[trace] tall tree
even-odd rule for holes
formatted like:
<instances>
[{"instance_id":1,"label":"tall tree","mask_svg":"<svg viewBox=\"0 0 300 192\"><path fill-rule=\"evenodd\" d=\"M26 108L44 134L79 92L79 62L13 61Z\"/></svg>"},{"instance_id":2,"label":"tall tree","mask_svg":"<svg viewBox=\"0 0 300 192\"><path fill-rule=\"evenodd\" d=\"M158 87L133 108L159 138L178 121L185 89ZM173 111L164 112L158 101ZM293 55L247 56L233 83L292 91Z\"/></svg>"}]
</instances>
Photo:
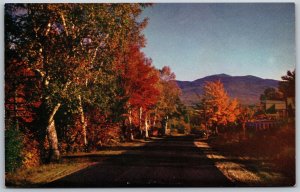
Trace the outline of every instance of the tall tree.
<instances>
[{"instance_id":1,"label":"tall tree","mask_svg":"<svg viewBox=\"0 0 300 192\"><path fill-rule=\"evenodd\" d=\"M238 115L238 119L240 122L242 126L243 137L246 138L246 123L250 121L253 117L254 113L253 109L249 108L251 107L245 106L241 106L240 109L240 114Z\"/></svg>"},{"instance_id":2,"label":"tall tree","mask_svg":"<svg viewBox=\"0 0 300 192\"><path fill-rule=\"evenodd\" d=\"M154 115L159 117L163 126L164 132L164 134L166 134L168 129L168 124L170 116L172 116L177 110L179 95L181 94L180 90L178 86L175 81L176 76L175 75L171 70L171 68L167 66L164 66L160 71L159 69L160 75L160 82L159 87L160 85L161 94L160 99L157 104L157 113Z\"/></svg>"},{"instance_id":3,"label":"tall tree","mask_svg":"<svg viewBox=\"0 0 300 192\"><path fill-rule=\"evenodd\" d=\"M295 88L296 74L295 70L293 71L287 71L287 73L286 75L281 77L282 81L279 82L279 90L283 92L285 98L290 97L295 97Z\"/></svg>"},{"instance_id":4,"label":"tall tree","mask_svg":"<svg viewBox=\"0 0 300 192\"><path fill-rule=\"evenodd\" d=\"M115 60L117 54L122 51L122 47L128 40L125 38L133 32L130 31L138 29L141 22L136 21L141 12L143 5L139 4L6 4L6 18L13 18L12 23L14 28L6 27L6 43L9 49L14 49L27 67L36 73L40 78L40 99L42 103L43 110L42 119L45 126L43 129L47 134L50 145L50 159L54 160L58 160L60 156L54 117L62 105L72 104L76 102L80 104L91 101L105 110L110 108L111 100L117 96L117 82L115 74L116 69ZM85 108L76 106L76 110ZM116 86L107 86L111 84ZM83 113L84 110L79 110Z\"/></svg>"},{"instance_id":5,"label":"tall tree","mask_svg":"<svg viewBox=\"0 0 300 192\"><path fill-rule=\"evenodd\" d=\"M144 113L145 124L144 122L145 128L145 133L148 138L148 111L151 107L155 105L159 97L159 91L156 86L159 80L158 74L152 65L152 61L145 57L144 53L140 52L140 47L134 44L131 48L127 58L127 64L125 67L124 72L127 71L124 74L124 86L128 100L127 104L128 108L128 114L129 126L132 130L132 111L137 109L138 113L139 123L138 123L140 131L142 131L142 118Z\"/></svg>"},{"instance_id":6,"label":"tall tree","mask_svg":"<svg viewBox=\"0 0 300 192\"><path fill-rule=\"evenodd\" d=\"M279 82L279 90L283 92L285 98L287 103L287 112L288 116L292 118L292 120L295 116L295 91L296 87L295 86L296 78L296 74L295 70L293 71L287 71L287 73L286 75L281 77L282 79L283 80Z\"/></svg>"},{"instance_id":7,"label":"tall tree","mask_svg":"<svg viewBox=\"0 0 300 192\"><path fill-rule=\"evenodd\" d=\"M238 105L238 103L236 99L230 101L230 99L227 94L225 90L223 85L220 80L212 82L207 82L204 86L204 91L203 98L202 102L205 109L205 115L208 122L208 124L212 125L216 134L218 134L218 127L221 125L225 125L229 122L234 122L236 119L236 117L239 112L237 109Z\"/></svg>"}]
</instances>

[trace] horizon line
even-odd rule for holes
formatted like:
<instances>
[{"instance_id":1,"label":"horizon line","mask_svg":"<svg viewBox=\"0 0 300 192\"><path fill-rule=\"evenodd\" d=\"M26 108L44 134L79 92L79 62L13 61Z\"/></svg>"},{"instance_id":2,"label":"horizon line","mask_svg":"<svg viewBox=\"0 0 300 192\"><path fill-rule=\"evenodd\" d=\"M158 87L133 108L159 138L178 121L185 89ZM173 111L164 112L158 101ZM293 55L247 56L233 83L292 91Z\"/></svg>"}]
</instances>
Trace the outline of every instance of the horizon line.
<instances>
[{"instance_id":1,"label":"horizon line","mask_svg":"<svg viewBox=\"0 0 300 192\"><path fill-rule=\"evenodd\" d=\"M188 82L196 81L196 80L211 76L224 75L232 77L242 77L251 76L259 78L266 80L269 80L282 81L282 79L279 79L267 78L254 75L249 75L251 74L247 75L232 75L224 73L216 73L218 74L214 74L203 76L193 80L188 80L174 79L177 81L190 81Z\"/></svg>"}]
</instances>

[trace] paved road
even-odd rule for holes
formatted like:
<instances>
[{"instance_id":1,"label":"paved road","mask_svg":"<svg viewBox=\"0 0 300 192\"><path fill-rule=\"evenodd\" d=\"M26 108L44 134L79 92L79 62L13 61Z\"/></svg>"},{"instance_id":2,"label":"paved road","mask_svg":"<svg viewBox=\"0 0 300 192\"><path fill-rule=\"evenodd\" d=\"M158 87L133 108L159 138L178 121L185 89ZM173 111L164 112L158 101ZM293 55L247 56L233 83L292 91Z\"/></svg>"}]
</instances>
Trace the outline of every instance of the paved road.
<instances>
[{"instance_id":1,"label":"paved road","mask_svg":"<svg viewBox=\"0 0 300 192\"><path fill-rule=\"evenodd\" d=\"M110 157L104 160L103 157L99 157L99 162L94 165L48 184L46 187L149 187L210 187L232 186L236 185L229 180L214 166L214 162L205 156L203 149L197 148L194 144L195 137L187 136L181 137L168 137L163 139L150 142L143 146L132 148L120 155ZM93 157L96 162L98 157Z\"/></svg>"}]
</instances>

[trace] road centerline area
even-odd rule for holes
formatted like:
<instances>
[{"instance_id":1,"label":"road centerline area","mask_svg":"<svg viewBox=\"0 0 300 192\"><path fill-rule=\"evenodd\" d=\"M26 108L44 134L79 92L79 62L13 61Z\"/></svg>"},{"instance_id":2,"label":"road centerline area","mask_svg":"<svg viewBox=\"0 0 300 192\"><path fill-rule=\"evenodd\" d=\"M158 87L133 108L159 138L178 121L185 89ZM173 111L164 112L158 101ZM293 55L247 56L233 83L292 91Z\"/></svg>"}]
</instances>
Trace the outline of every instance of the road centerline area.
<instances>
[{"instance_id":1,"label":"road centerline area","mask_svg":"<svg viewBox=\"0 0 300 192\"><path fill-rule=\"evenodd\" d=\"M72 174L45 185L45 187L149 187L170 187L174 186L191 187L198 187L235 186L235 184L224 175L204 153L201 149L194 145L194 136L166 137L161 140L157 140L148 143L144 146L140 146L138 150L129 150L119 155L108 158L104 161Z\"/></svg>"}]
</instances>

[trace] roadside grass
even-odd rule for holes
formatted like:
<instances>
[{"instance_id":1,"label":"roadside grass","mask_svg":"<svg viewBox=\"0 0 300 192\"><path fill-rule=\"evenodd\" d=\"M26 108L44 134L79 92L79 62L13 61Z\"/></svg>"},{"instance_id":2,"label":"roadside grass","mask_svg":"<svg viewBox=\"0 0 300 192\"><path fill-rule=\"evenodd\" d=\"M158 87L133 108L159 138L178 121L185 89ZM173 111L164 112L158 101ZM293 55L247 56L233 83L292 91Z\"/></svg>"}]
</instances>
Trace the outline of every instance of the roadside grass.
<instances>
[{"instance_id":1,"label":"roadside grass","mask_svg":"<svg viewBox=\"0 0 300 192\"><path fill-rule=\"evenodd\" d=\"M69 153L65 155L62 156L65 157L79 157L77 158L84 157L93 155L95 156L99 155L100 156L106 156L119 155L127 151L125 150L105 150L101 151L97 151L87 152L83 152Z\"/></svg>"},{"instance_id":2,"label":"roadside grass","mask_svg":"<svg viewBox=\"0 0 300 192\"><path fill-rule=\"evenodd\" d=\"M241 156L234 156L227 153L225 155L224 151L220 151L215 147L213 148L204 141L206 140L195 140L194 144L198 147L202 149L207 158L211 159L214 163L215 167L219 169L223 174L226 178L235 183L239 186L263 186L267 187L276 186L290 186L295 184L289 178L273 169L268 168L269 165L265 164L264 161L253 158L248 158L250 157L245 158Z\"/></svg>"},{"instance_id":3,"label":"roadside grass","mask_svg":"<svg viewBox=\"0 0 300 192\"><path fill-rule=\"evenodd\" d=\"M175 132L171 132L170 134L171 136L175 136L176 138L176 136L179 137L186 136L187 134Z\"/></svg>"},{"instance_id":4,"label":"roadside grass","mask_svg":"<svg viewBox=\"0 0 300 192\"><path fill-rule=\"evenodd\" d=\"M37 187L61 178L71 174L87 167L95 164L106 159L111 156L120 155L128 151L126 150L122 150L122 147L139 147L145 145L148 141L140 139L135 139L134 141L122 143L119 143L119 145L105 145L103 150L94 151L90 152L82 152L70 153L62 155L62 159L60 163L54 163L41 165L36 167L28 168L21 168L13 172L5 174L5 185L8 187ZM92 156L97 157L97 160L91 159L87 157Z\"/></svg>"},{"instance_id":5,"label":"roadside grass","mask_svg":"<svg viewBox=\"0 0 300 192\"><path fill-rule=\"evenodd\" d=\"M276 181L279 181L282 174L285 178L283 182L288 185L291 186L295 184L295 129L294 125L290 124L277 130L271 130L262 132L258 132L250 138L244 139L238 139L241 138L239 134L221 135L211 140L208 140L209 145L215 149L221 154L232 159L237 159L241 161L254 161L247 168L255 172L267 183L276 185Z\"/></svg>"},{"instance_id":6,"label":"roadside grass","mask_svg":"<svg viewBox=\"0 0 300 192\"><path fill-rule=\"evenodd\" d=\"M67 163L53 164L43 165L36 167L24 169L20 169L15 172L11 173L7 173L5 176L5 185L8 187L34 187L51 182L55 180L78 171L87 167L93 164L94 163L88 162L83 162L81 163Z\"/></svg>"}]
</instances>

